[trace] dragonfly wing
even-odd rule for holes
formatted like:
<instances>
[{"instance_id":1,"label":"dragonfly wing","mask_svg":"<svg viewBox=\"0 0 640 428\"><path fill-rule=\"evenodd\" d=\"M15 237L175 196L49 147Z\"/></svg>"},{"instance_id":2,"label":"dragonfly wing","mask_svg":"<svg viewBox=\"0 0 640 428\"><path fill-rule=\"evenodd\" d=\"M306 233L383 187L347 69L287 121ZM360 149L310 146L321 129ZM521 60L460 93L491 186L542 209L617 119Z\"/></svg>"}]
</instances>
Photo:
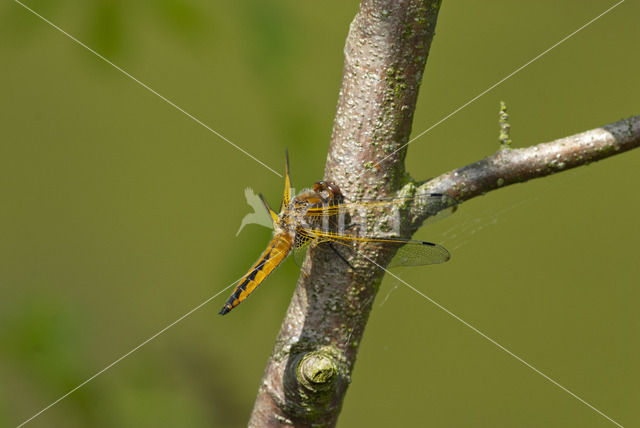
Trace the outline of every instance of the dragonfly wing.
<instances>
[{"instance_id":1,"label":"dragonfly wing","mask_svg":"<svg viewBox=\"0 0 640 428\"><path fill-rule=\"evenodd\" d=\"M246 299L275 268L283 261L290 251L292 246L292 240L290 236L286 234L277 234L271 240L267 248L262 254L258 260L238 283L233 292L219 313L223 315L227 313Z\"/></svg>"},{"instance_id":2,"label":"dragonfly wing","mask_svg":"<svg viewBox=\"0 0 640 428\"><path fill-rule=\"evenodd\" d=\"M398 248L397 253L391 261L388 267L409 266L417 266L442 263L450 260L450 253L443 247L437 244L425 241L409 241Z\"/></svg>"},{"instance_id":3,"label":"dragonfly wing","mask_svg":"<svg viewBox=\"0 0 640 428\"><path fill-rule=\"evenodd\" d=\"M304 245L306 246L298 247L293 249L293 254L294 260L296 264L298 267L302 267L304 262L309 245Z\"/></svg>"},{"instance_id":4,"label":"dragonfly wing","mask_svg":"<svg viewBox=\"0 0 640 428\"><path fill-rule=\"evenodd\" d=\"M417 266L442 263L450 260L450 253L443 247L437 244L425 241L419 241L400 238L380 238L353 236L342 235L334 233L323 232L319 230L314 230L314 233L320 242L334 242L353 249L353 244L359 242L372 243L382 245L388 248L396 248L396 254L390 263L388 267L409 266Z\"/></svg>"},{"instance_id":5,"label":"dragonfly wing","mask_svg":"<svg viewBox=\"0 0 640 428\"><path fill-rule=\"evenodd\" d=\"M312 223L319 223L323 217L336 217L341 214L350 215L357 213L363 213L369 211L384 210L405 205L411 205L421 207L420 209L426 213L426 220L424 224L430 224L446 217L456 211L457 207L457 202L452 198L447 195L439 193L433 193L431 194L418 195L411 197L400 197L373 199L363 199L352 202L344 202L333 205L326 205L308 208L306 214Z\"/></svg>"},{"instance_id":6,"label":"dragonfly wing","mask_svg":"<svg viewBox=\"0 0 640 428\"><path fill-rule=\"evenodd\" d=\"M282 201L281 210L289 205L290 200L291 196L291 186L289 168L289 163L288 150L285 150L285 183L283 199Z\"/></svg>"},{"instance_id":7,"label":"dragonfly wing","mask_svg":"<svg viewBox=\"0 0 640 428\"><path fill-rule=\"evenodd\" d=\"M293 244L293 253L295 262L300 268L303 265L309 245L318 239L314 235L309 233L310 229L306 229L302 227L298 227L296 230L296 233Z\"/></svg>"}]
</instances>

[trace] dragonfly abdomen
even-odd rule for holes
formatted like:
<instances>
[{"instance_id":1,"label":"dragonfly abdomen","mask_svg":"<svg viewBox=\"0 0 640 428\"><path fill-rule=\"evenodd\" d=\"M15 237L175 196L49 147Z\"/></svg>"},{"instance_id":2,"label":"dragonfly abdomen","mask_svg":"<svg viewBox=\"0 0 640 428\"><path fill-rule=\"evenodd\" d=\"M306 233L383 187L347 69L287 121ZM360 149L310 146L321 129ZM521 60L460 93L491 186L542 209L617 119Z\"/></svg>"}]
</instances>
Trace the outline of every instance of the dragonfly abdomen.
<instances>
[{"instance_id":1,"label":"dragonfly abdomen","mask_svg":"<svg viewBox=\"0 0 640 428\"><path fill-rule=\"evenodd\" d=\"M245 276L241 279L231 295L219 313L222 315L226 314L248 297L284 259L290 251L292 246L293 240L290 234L286 233L277 233L272 239L267 248Z\"/></svg>"}]
</instances>

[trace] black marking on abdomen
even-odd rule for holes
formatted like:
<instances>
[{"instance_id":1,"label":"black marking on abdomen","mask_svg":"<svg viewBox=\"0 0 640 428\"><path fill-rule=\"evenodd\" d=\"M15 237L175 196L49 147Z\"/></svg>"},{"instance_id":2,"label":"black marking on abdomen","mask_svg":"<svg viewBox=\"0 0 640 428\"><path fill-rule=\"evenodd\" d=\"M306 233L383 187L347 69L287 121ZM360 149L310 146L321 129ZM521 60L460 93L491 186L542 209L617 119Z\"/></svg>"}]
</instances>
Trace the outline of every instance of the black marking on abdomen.
<instances>
[{"instance_id":1,"label":"black marking on abdomen","mask_svg":"<svg viewBox=\"0 0 640 428\"><path fill-rule=\"evenodd\" d=\"M264 255L260 262L252 272L248 275L247 280L249 280L253 281L255 278L258 272L262 271L266 263L269 260L273 246L269 251L269 252Z\"/></svg>"},{"instance_id":2,"label":"black marking on abdomen","mask_svg":"<svg viewBox=\"0 0 640 428\"><path fill-rule=\"evenodd\" d=\"M246 290L246 287L250 282L255 280L257 273L263 270L266 263L270 258L273 249L273 245L260 261L258 265L249 273L245 279L236 290L228 300L226 305L220 313L224 314L231 310L231 307L223 313L223 312L228 306L232 306L233 302L239 298L241 293Z\"/></svg>"}]
</instances>

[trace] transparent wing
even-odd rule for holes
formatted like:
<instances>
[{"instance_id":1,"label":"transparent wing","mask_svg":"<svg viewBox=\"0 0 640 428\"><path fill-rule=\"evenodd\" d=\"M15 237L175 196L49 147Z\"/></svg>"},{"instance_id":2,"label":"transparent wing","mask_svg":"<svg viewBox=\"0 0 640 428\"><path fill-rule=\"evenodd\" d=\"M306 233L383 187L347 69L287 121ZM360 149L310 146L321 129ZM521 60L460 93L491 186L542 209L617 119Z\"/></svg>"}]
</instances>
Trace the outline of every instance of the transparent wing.
<instances>
[{"instance_id":1,"label":"transparent wing","mask_svg":"<svg viewBox=\"0 0 640 428\"><path fill-rule=\"evenodd\" d=\"M450 254L443 246L425 241L410 241L399 248L395 256L390 263L388 267L409 266L417 266L442 263L448 261L450 258Z\"/></svg>"},{"instance_id":2,"label":"transparent wing","mask_svg":"<svg viewBox=\"0 0 640 428\"><path fill-rule=\"evenodd\" d=\"M293 249L293 257L295 262L298 267L302 267L306 256L307 251L309 247L309 244L307 244L301 247L297 247Z\"/></svg>"},{"instance_id":3,"label":"transparent wing","mask_svg":"<svg viewBox=\"0 0 640 428\"><path fill-rule=\"evenodd\" d=\"M293 248L293 254L294 260L298 267L302 267L303 263L305 259L307 250L310 244L316 240L314 236L308 233L307 229L299 226L296 230L296 234L294 239Z\"/></svg>"},{"instance_id":4,"label":"transparent wing","mask_svg":"<svg viewBox=\"0 0 640 428\"><path fill-rule=\"evenodd\" d=\"M443 263L450 259L450 253L443 247L437 244L425 241L419 241L400 238L378 238L340 235L338 234L325 232L318 230L313 230L313 232L320 240L325 241L334 242L347 247L353 252L353 243L360 242L373 243L396 249L396 254L390 263L388 267L411 266L416 266Z\"/></svg>"},{"instance_id":5,"label":"transparent wing","mask_svg":"<svg viewBox=\"0 0 640 428\"><path fill-rule=\"evenodd\" d=\"M362 211L367 211L380 209L383 210L401 207L405 205L423 206L428 214L427 223L432 223L446 217L455 211L457 207L457 202L452 198L444 194L432 193L434 194L419 195L403 198L363 199L352 202L345 201L337 204L308 208L305 215L312 221L317 218L330 216L336 216L342 213L350 214Z\"/></svg>"}]
</instances>

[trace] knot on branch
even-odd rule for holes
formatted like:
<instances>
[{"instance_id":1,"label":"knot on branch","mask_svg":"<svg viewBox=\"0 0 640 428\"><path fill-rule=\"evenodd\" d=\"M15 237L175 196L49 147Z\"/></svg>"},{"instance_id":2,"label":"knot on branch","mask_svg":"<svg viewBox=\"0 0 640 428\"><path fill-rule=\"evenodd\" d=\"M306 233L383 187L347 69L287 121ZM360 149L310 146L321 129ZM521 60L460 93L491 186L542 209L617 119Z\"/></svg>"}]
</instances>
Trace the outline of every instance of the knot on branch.
<instances>
[{"instance_id":1,"label":"knot on branch","mask_svg":"<svg viewBox=\"0 0 640 428\"><path fill-rule=\"evenodd\" d=\"M310 391L317 392L324 391L331 388L335 381L338 374L338 366L331 356L321 352L313 352L303 356L298 366L297 374L297 378L300 384Z\"/></svg>"},{"instance_id":2,"label":"knot on branch","mask_svg":"<svg viewBox=\"0 0 640 428\"><path fill-rule=\"evenodd\" d=\"M293 345L284 377L285 399L283 409L288 418L304 425L311 421L318 422L317 418L322 414L323 418L338 411L342 401L337 391L345 390L349 382L349 378L346 369L346 363L344 357L337 348L330 346L311 347L309 343Z\"/></svg>"}]
</instances>

